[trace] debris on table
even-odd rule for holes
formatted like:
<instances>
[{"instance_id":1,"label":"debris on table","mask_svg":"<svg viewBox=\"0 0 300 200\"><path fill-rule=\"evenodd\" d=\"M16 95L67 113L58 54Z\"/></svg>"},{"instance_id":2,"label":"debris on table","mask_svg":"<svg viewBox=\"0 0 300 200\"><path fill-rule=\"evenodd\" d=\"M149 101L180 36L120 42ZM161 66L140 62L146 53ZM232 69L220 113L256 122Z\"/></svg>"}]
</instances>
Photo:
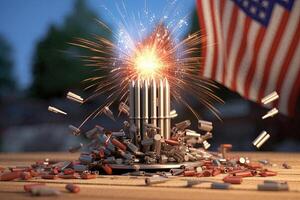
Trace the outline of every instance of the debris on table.
<instances>
[{"instance_id":1,"label":"debris on table","mask_svg":"<svg viewBox=\"0 0 300 200\"><path fill-rule=\"evenodd\" d=\"M24 185L24 191L27 192L31 192L32 188L37 187L43 187L46 185L43 183L36 183L38 184L34 183L36 184L28 184Z\"/></svg>"},{"instance_id":2,"label":"debris on table","mask_svg":"<svg viewBox=\"0 0 300 200\"><path fill-rule=\"evenodd\" d=\"M52 188L44 186L42 187L35 187L31 188L30 192L32 196L57 196L61 194L61 192L59 190Z\"/></svg>"},{"instance_id":3,"label":"debris on table","mask_svg":"<svg viewBox=\"0 0 300 200\"><path fill-rule=\"evenodd\" d=\"M168 178L157 176L149 178L147 178L145 180L145 184L147 185L151 185L161 183L163 183L169 180Z\"/></svg>"},{"instance_id":4,"label":"debris on table","mask_svg":"<svg viewBox=\"0 0 300 200\"><path fill-rule=\"evenodd\" d=\"M171 180L171 176L192 177L196 177L200 180L188 180L187 185L191 187L193 185L205 182L201 180L201 177L211 177L226 174L222 181L225 183L211 182L211 189L230 189L230 184L241 184L244 178L256 176L264 177L277 175L277 173L266 168L260 162L253 162L250 158L242 156L235 156L233 157L227 154L232 148L232 144L221 144L219 148L219 152L208 152L210 145L207 141L212 138L213 123L199 119L198 124L199 132L189 129L192 121L188 120L177 123L172 128L168 128L169 121L166 121L166 128L154 120L144 121L142 118L138 120L132 120L130 117L130 122L124 121L122 130L116 131L110 131L99 125L85 132L75 126L71 125L69 127L75 137L81 134L89 140L87 144L80 143L69 148L70 153L81 151L78 160L70 161L55 161L47 159L38 161L30 166L15 168L10 168L10 172L3 171L0 176L0 180L28 180L33 178L52 179L50 180L63 179L96 179L99 173L110 175L118 173L118 170L123 170L123 175L132 176L145 176L145 185L150 186L156 184L161 184ZM33 186L24 186L25 191L30 191L34 196L59 195L60 191L41 185ZM253 144L258 148L271 136L264 131L256 139ZM132 115L131 111L125 103L121 103L119 107L119 111L128 115ZM78 193L81 189L76 185L71 183L66 185L66 189L73 193ZM113 120L115 119L112 112L108 107L104 107L102 112ZM267 183L267 186L259 186L260 190L271 187ZM162 130L169 130L171 133L165 134ZM177 111L172 111L174 116ZM73 94L71 98L76 98Z\"/></svg>"},{"instance_id":5,"label":"debris on table","mask_svg":"<svg viewBox=\"0 0 300 200\"><path fill-rule=\"evenodd\" d=\"M285 161L282 165L283 168L286 169L291 169L292 168L289 164L288 165Z\"/></svg>"},{"instance_id":6,"label":"debris on table","mask_svg":"<svg viewBox=\"0 0 300 200\"><path fill-rule=\"evenodd\" d=\"M67 184L66 184L65 188L67 188L65 189L72 193L76 193L80 192L80 187L77 185L71 183Z\"/></svg>"},{"instance_id":7,"label":"debris on table","mask_svg":"<svg viewBox=\"0 0 300 200\"><path fill-rule=\"evenodd\" d=\"M279 182L275 181L265 180L263 184L258 184L257 186L257 190L262 191L288 191L289 189L287 182Z\"/></svg>"},{"instance_id":8,"label":"debris on table","mask_svg":"<svg viewBox=\"0 0 300 200\"><path fill-rule=\"evenodd\" d=\"M231 188L231 184L227 183L219 183L215 182L211 184L211 189L219 189L226 190Z\"/></svg>"}]
</instances>

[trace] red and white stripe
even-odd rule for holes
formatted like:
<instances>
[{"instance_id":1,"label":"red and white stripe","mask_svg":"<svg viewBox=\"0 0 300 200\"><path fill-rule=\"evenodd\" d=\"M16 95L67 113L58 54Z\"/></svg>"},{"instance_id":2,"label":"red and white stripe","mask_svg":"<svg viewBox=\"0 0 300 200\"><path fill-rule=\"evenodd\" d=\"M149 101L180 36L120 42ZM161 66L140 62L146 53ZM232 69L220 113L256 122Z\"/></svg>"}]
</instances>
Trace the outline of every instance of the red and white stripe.
<instances>
[{"instance_id":1,"label":"red and white stripe","mask_svg":"<svg viewBox=\"0 0 300 200\"><path fill-rule=\"evenodd\" d=\"M271 18L267 27L265 27L245 14L233 1L223 0L197 0L197 6L201 30L206 39L203 49L202 54L204 61L203 75L217 81L245 97L259 103L261 98L273 91L277 91L281 97L275 106L279 106L279 110L283 112L292 114L299 94L300 86L300 38L300 0L295 0L292 11L289 11L277 4L274 6Z\"/></svg>"}]
</instances>

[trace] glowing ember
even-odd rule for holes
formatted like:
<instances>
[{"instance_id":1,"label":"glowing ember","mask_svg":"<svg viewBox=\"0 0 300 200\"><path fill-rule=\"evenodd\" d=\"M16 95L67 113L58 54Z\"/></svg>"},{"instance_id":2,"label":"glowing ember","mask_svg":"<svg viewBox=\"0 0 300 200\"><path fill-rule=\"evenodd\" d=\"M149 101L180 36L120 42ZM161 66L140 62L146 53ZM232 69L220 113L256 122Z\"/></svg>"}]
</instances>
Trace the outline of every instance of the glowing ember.
<instances>
[{"instance_id":1,"label":"glowing ember","mask_svg":"<svg viewBox=\"0 0 300 200\"><path fill-rule=\"evenodd\" d=\"M154 76L156 72L157 73L158 73L160 69L164 66L160 58L157 54L156 49L154 48L148 49L150 48L146 48L141 51L142 52L137 52L133 62L135 63L134 66L138 74L142 77L146 78L150 76Z\"/></svg>"},{"instance_id":2,"label":"glowing ember","mask_svg":"<svg viewBox=\"0 0 300 200\"><path fill-rule=\"evenodd\" d=\"M172 58L176 57L170 51L173 46L170 40L170 32L166 29L164 25L160 24L153 32L153 33L138 45L134 50L133 61L133 66L130 62L128 65L128 68L131 68L133 75L135 72L137 76L143 78L147 78L152 77L156 78L160 77L161 78L168 77L168 69L171 65L176 66L175 60Z\"/></svg>"}]
</instances>

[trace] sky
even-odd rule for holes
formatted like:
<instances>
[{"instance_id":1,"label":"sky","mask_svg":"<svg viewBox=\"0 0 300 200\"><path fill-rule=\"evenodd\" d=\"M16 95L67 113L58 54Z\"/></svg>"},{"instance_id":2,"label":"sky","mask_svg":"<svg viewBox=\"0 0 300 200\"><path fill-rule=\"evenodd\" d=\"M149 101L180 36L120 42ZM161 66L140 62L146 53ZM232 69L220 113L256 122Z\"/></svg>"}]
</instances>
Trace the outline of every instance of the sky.
<instances>
[{"instance_id":1,"label":"sky","mask_svg":"<svg viewBox=\"0 0 300 200\"><path fill-rule=\"evenodd\" d=\"M0 0L0 35L6 39L12 47L13 53L12 57L13 57L15 66L14 71L14 75L20 88L23 89L27 88L31 82L31 67L33 55L35 50L35 46L46 34L50 25L53 24L60 26L63 22L65 17L72 11L75 0ZM113 26L122 18L118 11L118 4L121 8L123 1L127 11L127 15L132 16L136 15L136 13L145 10L145 4L149 11L159 17L162 17L165 8L170 8L170 4L175 0L91 0L87 0L88 6L95 11L102 17L104 21ZM190 14L195 4L194 0L178 0L177 5L182 14ZM113 15L115 19L113 21L111 15ZM170 13L174 12L171 8ZM106 7L109 11L105 11Z\"/></svg>"}]
</instances>

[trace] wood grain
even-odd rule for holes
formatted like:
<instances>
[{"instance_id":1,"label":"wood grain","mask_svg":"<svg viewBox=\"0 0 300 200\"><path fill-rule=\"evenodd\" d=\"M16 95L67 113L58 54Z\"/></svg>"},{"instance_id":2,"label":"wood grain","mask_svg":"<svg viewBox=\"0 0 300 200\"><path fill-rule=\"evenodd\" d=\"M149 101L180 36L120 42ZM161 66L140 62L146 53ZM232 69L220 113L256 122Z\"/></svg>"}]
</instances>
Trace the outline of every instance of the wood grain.
<instances>
[{"instance_id":1,"label":"wood grain","mask_svg":"<svg viewBox=\"0 0 300 200\"><path fill-rule=\"evenodd\" d=\"M146 199L153 200L168 199L172 200L183 199L236 199L248 200L257 199L296 199L300 199L300 153L262 153L241 152L230 154L233 156L246 156L255 161L263 159L267 159L277 166L268 166L268 168L278 172L278 176L265 178L259 177L244 178L242 185L233 185L231 190L216 190L210 189L210 183L203 183L187 189L187 180L217 181L222 182L223 174L216 177L202 178L171 177L169 181L167 182L151 186L145 186L143 177L108 176L100 175L97 179L87 180L49 180L37 179L29 181L31 182L44 182L51 187L57 188L62 191L62 195L58 197L43 197L43 199L71 199L73 200L82 199ZM3 154L0 154L0 166L8 167L9 166L22 166L31 164L38 160L42 160L46 158L61 160L74 160L78 158L78 154L61 153L13 153ZM9 182L0 182L0 199L29 199L34 198L23 191L23 185L29 182L19 181L13 181ZM290 191L286 192L267 192L257 191L257 185L265 180L287 181L289 185ZM75 183L80 185L82 191L78 194L70 194L64 188L66 183ZM285 162L292 166L292 169L283 169L281 165Z\"/></svg>"}]
</instances>

